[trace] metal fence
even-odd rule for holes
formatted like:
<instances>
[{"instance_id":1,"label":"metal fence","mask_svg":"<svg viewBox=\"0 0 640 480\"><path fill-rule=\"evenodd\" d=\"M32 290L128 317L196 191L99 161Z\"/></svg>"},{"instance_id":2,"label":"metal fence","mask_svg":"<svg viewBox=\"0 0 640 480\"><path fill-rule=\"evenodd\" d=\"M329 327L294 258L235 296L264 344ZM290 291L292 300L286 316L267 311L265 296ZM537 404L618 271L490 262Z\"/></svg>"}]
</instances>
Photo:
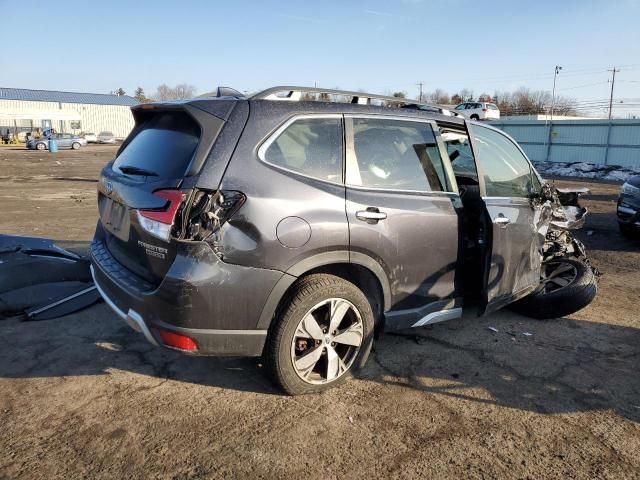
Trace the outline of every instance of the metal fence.
<instances>
[{"instance_id":1,"label":"metal fence","mask_svg":"<svg viewBox=\"0 0 640 480\"><path fill-rule=\"evenodd\" d=\"M602 165L617 165L629 168L640 168L640 120L556 120L552 121L534 120L507 120L503 121L491 121L491 125L501 129L513 137L523 148L532 161L568 162L583 162Z\"/></svg>"}]
</instances>

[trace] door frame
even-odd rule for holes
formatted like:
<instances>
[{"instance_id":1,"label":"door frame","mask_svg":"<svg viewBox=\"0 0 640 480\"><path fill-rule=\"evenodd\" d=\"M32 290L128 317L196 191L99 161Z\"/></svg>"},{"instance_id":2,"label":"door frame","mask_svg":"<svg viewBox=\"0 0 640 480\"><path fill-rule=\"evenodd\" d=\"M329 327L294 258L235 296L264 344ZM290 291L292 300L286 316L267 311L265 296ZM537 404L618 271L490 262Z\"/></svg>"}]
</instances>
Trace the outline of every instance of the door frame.
<instances>
[{"instance_id":1,"label":"door frame","mask_svg":"<svg viewBox=\"0 0 640 480\"><path fill-rule=\"evenodd\" d=\"M477 154L476 143L469 127L469 122L465 119L465 127L475 162L480 192L484 205L485 220L490 227L486 229L485 247L483 262L483 282L481 294L482 300L479 310L480 315L490 313L531 293L538 286L528 287L512 294L509 298L501 298L493 303L488 297L489 277L494 244L493 239L493 227L494 223L488 211L487 200L493 200L520 207L529 206L535 214L535 210L542 207L533 201L524 197L503 197L487 195L482 161ZM478 127L495 131L511 142L522 155L528 164L531 176L536 176L540 183L544 183L533 166L529 158L519 144L505 132L489 125L478 125Z\"/></svg>"},{"instance_id":2,"label":"door frame","mask_svg":"<svg viewBox=\"0 0 640 480\"><path fill-rule=\"evenodd\" d=\"M346 196L349 189L382 193L403 194L417 196L450 198L454 209L460 218L462 205L454 172L436 120L386 114L384 115L360 113L344 113L343 117L344 139L344 170L343 177ZM452 191L419 191L373 187L368 187L350 183L351 172L358 167L354 143L353 119L362 118L388 120L409 123L425 123L430 125L435 139L442 162L447 183L445 187ZM418 307L384 312L385 320L385 330L389 331L406 328L423 326L461 317L464 298L459 295L449 298L441 299ZM459 220L457 233L458 243L458 252L455 276L460 275L463 258L463 250L460 222ZM350 254L364 255L357 252L352 252L350 247ZM455 283L460 283L456 278Z\"/></svg>"}]
</instances>

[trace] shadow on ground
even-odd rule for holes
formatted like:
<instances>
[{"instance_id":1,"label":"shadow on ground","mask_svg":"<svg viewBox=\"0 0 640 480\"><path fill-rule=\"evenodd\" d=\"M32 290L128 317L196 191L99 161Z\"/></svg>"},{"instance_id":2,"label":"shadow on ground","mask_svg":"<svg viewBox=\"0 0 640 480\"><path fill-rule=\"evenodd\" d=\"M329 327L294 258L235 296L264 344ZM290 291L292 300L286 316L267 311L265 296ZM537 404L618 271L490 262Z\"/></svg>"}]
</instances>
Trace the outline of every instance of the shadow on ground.
<instances>
[{"instance_id":1,"label":"shadow on ground","mask_svg":"<svg viewBox=\"0 0 640 480\"><path fill-rule=\"evenodd\" d=\"M605 409L611 409L631 420L640 421L640 330L573 319L561 319L545 322L530 320L507 311L484 318L467 318L423 328L386 335L377 343L367 366L361 374L363 380L397 388L414 389L429 394L547 414ZM228 389L280 395L268 379L259 359L209 358L190 357L165 349L153 347L116 317L103 303L82 312L59 319L34 323L21 323L14 320L0 321L0 378L20 379L93 375L108 375L117 370L143 375Z\"/></svg>"}]
</instances>

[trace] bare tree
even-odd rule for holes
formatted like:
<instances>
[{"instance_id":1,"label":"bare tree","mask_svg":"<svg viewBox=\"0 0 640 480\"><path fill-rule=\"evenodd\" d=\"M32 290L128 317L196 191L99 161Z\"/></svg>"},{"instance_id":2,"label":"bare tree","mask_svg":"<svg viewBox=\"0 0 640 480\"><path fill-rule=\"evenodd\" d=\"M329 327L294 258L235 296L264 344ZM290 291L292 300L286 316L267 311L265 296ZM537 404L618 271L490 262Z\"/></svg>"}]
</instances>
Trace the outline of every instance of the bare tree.
<instances>
[{"instance_id":1,"label":"bare tree","mask_svg":"<svg viewBox=\"0 0 640 480\"><path fill-rule=\"evenodd\" d=\"M448 93L442 89L438 88L431 93L427 96L430 102L437 104L450 104L451 99Z\"/></svg>"},{"instance_id":2,"label":"bare tree","mask_svg":"<svg viewBox=\"0 0 640 480\"><path fill-rule=\"evenodd\" d=\"M463 101L473 101L473 90L472 90L465 88L461 90L460 91L458 95L462 98Z\"/></svg>"},{"instance_id":3,"label":"bare tree","mask_svg":"<svg viewBox=\"0 0 640 480\"><path fill-rule=\"evenodd\" d=\"M193 98L197 91L196 87L188 84L179 84L174 87L171 87L165 84L162 84L157 87L157 90L153 97L155 100L162 101L168 101Z\"/></svg>"}]
</instances>

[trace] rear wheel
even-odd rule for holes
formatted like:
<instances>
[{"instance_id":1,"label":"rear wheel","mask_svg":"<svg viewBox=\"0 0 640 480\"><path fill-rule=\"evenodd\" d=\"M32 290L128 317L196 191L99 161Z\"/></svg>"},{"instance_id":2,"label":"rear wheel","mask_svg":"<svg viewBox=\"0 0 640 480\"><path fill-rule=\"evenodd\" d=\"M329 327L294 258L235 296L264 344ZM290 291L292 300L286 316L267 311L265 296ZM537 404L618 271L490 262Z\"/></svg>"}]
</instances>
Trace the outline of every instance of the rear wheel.
<instances>
[{"instance_id":1,"label":"rear wheel","mask_svg":"<svg viewBox=\"0 0 640 480\"><path fill-rule=\"evenodd\" d=\"M300 280L283 304L269 333L266 349L266 359L272 377L284 391L292 395L320 392L341 383L366 363L373 341L374 319L371 307L365 295L353 284L341 278L326 274L313 274Z\"/></svg>"},{"instance_id":2,"label":"rear wheel","mask_svg":"<svg viewBox=\"0 0 640 480\"><path fill-rule=\"evenodd\" d=\"M470 119L475 120L479 120L479 116L476 114L472 114L474 115L471 115Z\"/></svg>"},{"instance_id":3,"label":"rear wheel","mask_svg":"<svg viewBox=\"0 0 640 480\"><path fill-rule=\"evenodd\" d=\"M80 143L76 142L75 142L73 143L72 144L72 149L76 150L80 148Z\"/></svg>"},{"instance_id":4,"label":"rear wheel","mask_svg":"<svg viewBox=\"0 0 640 480\"><path fill-rule=\"evenodd\" d=\"M37 150L44 150L46 149L46 145L43 143L38 143L36 146Z\"/></svg>"},{"instance_id":5,"label":"rear wheel","mask_svg":"<svg viewBox=\"0 0 640 480\"><path fill-rule=\"evenodd\" d=\"M597 292L597 278L591 267L582 261L571 258L561 258L544 263L542 267L541 285L536 291L511 305L512 309L526 316L539 319L545 319L561 317L575 312L587 306L594 299Z\"/></svg>"}]
</instances>

